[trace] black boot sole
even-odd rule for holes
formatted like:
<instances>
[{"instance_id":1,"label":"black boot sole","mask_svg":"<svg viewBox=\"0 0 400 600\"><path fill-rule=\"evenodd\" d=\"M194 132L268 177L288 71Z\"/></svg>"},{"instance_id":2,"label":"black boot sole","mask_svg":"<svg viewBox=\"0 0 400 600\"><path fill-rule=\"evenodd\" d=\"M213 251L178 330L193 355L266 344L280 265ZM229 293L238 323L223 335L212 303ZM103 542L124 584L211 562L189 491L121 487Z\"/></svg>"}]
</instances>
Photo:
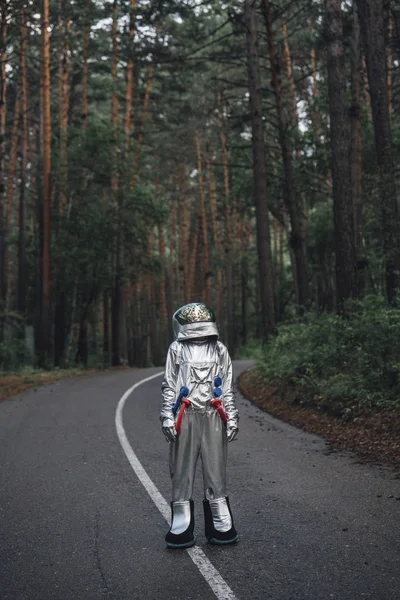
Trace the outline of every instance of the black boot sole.
<instances>
[{"instance_id":1,"label":"black boot sole","mask_svg":"<svg viewBox=\"0 0 400 600\"><path fill-rule=\"evenodd\" d=\"M170 542L166 542L167 546L167 548L172 549L183 549L191 547L196 544L196 537L193 538L193 539L185 543L181 544L175 544Z\"/></svg>"},{"instance_id":2,"label":"black boot sole","mask_svg":"<svg viewBox=\"0 0 400 600\"><path fill-rule=\"evenodd\" d=\"M217 545L226 545L235 543L239 541L239 536L237 535L232 538L227 540L221 540L217 538L212 538L214 537L209 538L208 541L210 544Z\"/></svg>"}]
</instances>

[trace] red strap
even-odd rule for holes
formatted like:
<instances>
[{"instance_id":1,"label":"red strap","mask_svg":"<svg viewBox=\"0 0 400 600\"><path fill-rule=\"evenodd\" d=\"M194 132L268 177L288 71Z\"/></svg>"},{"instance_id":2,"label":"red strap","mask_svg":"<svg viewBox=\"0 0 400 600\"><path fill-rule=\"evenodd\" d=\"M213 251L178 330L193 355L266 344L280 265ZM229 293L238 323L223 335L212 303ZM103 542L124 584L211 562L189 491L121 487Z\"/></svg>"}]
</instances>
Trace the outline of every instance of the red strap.
<instances>
[{"instance_id":1,"label":"red strap","mask_svg":"<svg viewBox=\"0 0 400 600\"><path fill-rule=\"evenodd\" d=\"M221 419L226 426L228 419L223 407L222 406L221 399L217 398L211 401L211 405L217 410L221 418Z\"/></svg>"},{"instance_id":2,"label":"red strap","mask_svg":"<svg viewBox=\"0 0 400 600\"><path fill-rule=\"evenodd\" d=\"M187 406L188 406L192 403L186 398L182 398L181 403L180 411L179 412L178 417L175 423L175 427L177 434L178 436L180 432L181 422L182 422L183 414Z\"/></svg>"}]
</instances>

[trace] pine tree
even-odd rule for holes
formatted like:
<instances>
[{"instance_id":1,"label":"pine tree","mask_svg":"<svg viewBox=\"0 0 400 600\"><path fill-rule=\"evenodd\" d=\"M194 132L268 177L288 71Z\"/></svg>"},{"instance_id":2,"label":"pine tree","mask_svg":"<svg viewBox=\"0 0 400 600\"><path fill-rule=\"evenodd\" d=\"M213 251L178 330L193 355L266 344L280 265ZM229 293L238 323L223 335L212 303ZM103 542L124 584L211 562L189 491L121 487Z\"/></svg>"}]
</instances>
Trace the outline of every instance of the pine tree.
<instances>
[{"instance_id":1,"label":"pine tree","mask_svg":"<svg viewBox=\"0 0 400 600\"><path fill-rule=\"evenodd\" d=\"M270 232L267 187L266 162L263 128L261 94L261 86L259 66L257 34L255 12L255 2L251 0L246 0L245 7L245 16L250 104L252 123L252 142L256 213L257 225L257 241L259 268L259 280L260 290L262 339L266 341L275 328L275 319L273 293L273 274L270 241Z\"/></svg>"},{"instance_id":2,"label":"pine tree","mask_svg":"<svg viewBox=\"0 0 400 600\"><path fill-rule=\"evenodd\" d=\"M331 140L335 238L336 270L336 289L338 308L342 311L344 300L357 297L356 254L355 250L354 215L352 202L349 157L349 125L343 62L344 55L341 10L341 0L325 0L326 12L326 23L328 40L327 51L328 83L330 122Z\"/></svg>"}]
</instances>

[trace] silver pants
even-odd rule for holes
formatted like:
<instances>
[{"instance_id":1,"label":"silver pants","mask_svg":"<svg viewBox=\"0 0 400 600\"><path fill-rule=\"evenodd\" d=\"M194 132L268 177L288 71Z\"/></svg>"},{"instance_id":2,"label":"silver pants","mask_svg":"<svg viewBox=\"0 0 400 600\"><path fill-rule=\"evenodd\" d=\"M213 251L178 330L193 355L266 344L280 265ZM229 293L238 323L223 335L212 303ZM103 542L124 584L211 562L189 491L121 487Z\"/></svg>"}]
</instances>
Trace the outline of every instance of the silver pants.
<instances>
[{"instance_id":1,"label":"silver pants","mask_svg":"<svg viewBox=\"0 0 400 600\"><path fill-rule=\"evenodd\" d=\"M184 413L179 436L175 442L170 445L170 471L172 482L172 502L181 502L190 500L192 496L197 462L199 457L201 458L205 499L211 500L227 496L226 485L227 440L225 427L218 413L213 407L206 410L198 410L188 407Z\"/></svg>"}]
</instances>

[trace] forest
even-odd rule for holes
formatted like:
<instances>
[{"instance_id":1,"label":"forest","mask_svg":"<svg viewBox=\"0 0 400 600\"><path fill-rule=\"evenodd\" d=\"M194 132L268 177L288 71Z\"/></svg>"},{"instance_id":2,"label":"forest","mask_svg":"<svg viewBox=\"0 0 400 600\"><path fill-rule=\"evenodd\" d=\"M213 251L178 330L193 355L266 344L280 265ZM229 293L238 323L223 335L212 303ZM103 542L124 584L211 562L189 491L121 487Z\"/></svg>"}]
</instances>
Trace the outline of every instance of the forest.
<instances>
[{"instance_id":1,"label":"forest","mask_svg":"<svg viewBox=\"0 0 400 600\"><path fill-rule=\"evenodd\" d=\"M265 378L290 379L311 391L333 399L354 398L367 404L400 403L400 310L397 298L400 279L399 172L400 1L394 0L135 0L2 0L0 43L0 368L3 373L28 365L49 368L161 365L172 336L170 315L185 302L202 301L214 307L221 334L233 357L258 356Z\"/></svg>"}]
</instances>

